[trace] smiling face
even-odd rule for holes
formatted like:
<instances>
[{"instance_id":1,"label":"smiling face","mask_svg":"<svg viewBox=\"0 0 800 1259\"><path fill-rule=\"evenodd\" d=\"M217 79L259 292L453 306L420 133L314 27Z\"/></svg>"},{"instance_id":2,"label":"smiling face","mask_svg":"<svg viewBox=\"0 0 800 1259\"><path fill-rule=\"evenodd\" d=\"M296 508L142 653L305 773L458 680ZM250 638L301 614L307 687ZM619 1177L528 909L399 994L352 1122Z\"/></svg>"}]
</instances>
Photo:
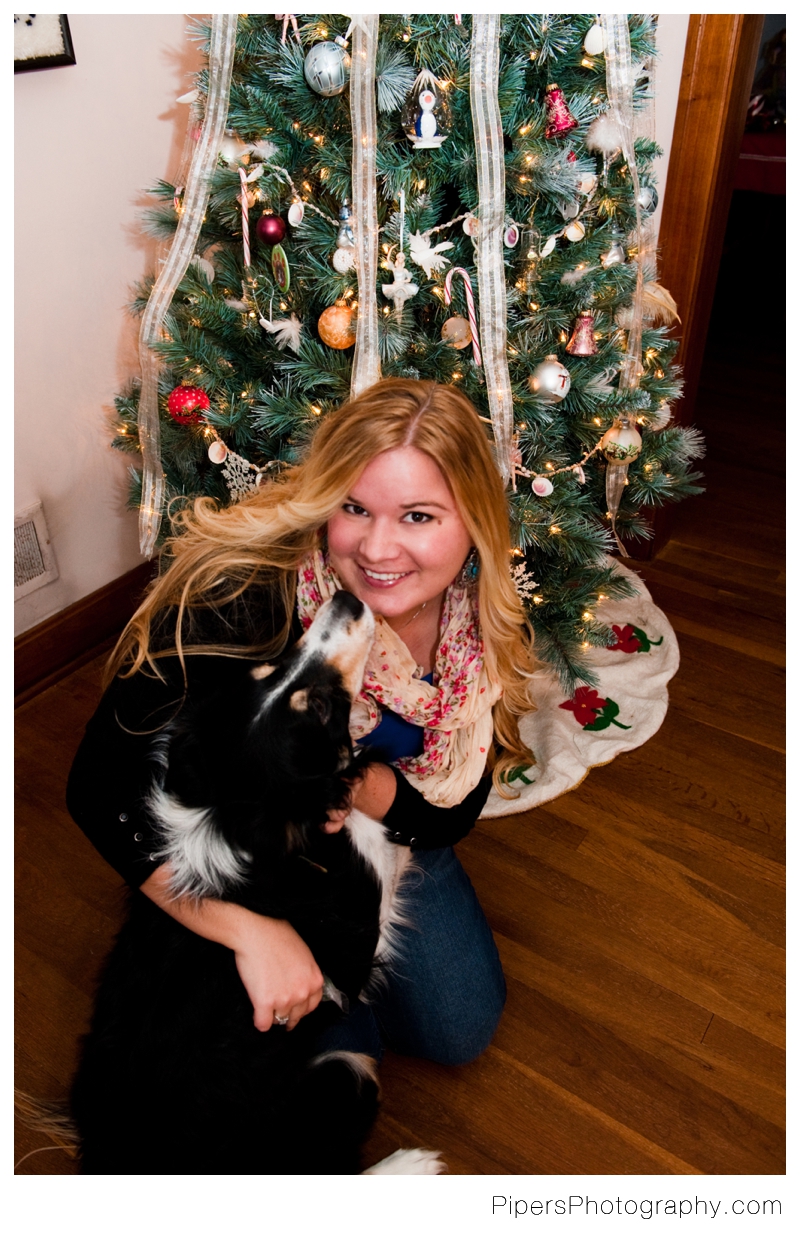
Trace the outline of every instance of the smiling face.
<instances>
[{"instance_id":1,"label":"smiling face","mask_svg":"<svg viewBox=\"0 0 800 1259\"><path fill-rule=\"evenodd\" d=\"M340 508L328 522L328 549L331 562L345 588L362 600L374 612L390 622L407 619L423 605L437 599L458 574L471 547L471 540L446 481L434 460L414 447L401 447L380 454L369 463Z\"/></svg>"}]
</instances>

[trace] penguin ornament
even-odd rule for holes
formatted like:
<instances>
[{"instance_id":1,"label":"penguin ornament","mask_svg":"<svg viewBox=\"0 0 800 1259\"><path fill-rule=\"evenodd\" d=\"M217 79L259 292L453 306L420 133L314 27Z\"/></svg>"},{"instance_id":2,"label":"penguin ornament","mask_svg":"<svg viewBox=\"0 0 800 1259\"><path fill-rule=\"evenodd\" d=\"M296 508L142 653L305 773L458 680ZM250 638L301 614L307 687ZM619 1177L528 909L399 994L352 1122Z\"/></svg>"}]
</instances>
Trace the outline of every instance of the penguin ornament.
<instances>
[{"instance_id":1,"label":"penguin ornament","mask_svg":"<svg viewBox=\"0 0 800 1259\"><path fill-rule=\"evenodd\" d=\"M418 77L404 107L401 122L406 135L416 149L430 149L439 148L447 136L440 131L436 111L442 115L443 102L437 92L437 84L434 74L424 70Z\"/></svg>"}]
</instances>

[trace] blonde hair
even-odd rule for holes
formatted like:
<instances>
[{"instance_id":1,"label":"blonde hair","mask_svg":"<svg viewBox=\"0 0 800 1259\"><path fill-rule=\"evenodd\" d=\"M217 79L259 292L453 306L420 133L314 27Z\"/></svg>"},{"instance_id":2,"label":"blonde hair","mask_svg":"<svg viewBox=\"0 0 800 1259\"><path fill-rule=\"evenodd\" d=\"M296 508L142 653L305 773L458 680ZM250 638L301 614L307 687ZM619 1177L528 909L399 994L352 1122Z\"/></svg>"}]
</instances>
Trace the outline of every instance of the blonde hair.
<instances>
[{"instance_id":1,"label":"blonde hair","mask_svg":"<svg viewBox=\"0 0 800 1259\"><path fill-rule=\"evenodd\" d=\"M444 475L479 556L478 599L487 673L504 691L493 712L497 747L492 756L494 784L503 791L503 776L514 766L533 759L519 736L518 718L532 708L527 685L534 668L532 632L511 578L508 511L505 494L483 423L466 397L453 387L416 379L386 378L325 417L316 430L304 461L242 502L222 508L211 498L200 498L175 518L176 532L163 548L168 564L125 629L108 666L129 676L147 664L157 671L158 656L200 652L268 658L278 655L288 641L296 594L296 574L303 558L319 545L325 527L367 465L380 453L410 445L431 457ZM281 629L269 640L241 645L223 643L183 646L195 610L212 607L221 612L254 584L271 585L286 614ZM154 649L151 639L154 630L173 620L174 643Z\"/></svg>"}]
</instances>

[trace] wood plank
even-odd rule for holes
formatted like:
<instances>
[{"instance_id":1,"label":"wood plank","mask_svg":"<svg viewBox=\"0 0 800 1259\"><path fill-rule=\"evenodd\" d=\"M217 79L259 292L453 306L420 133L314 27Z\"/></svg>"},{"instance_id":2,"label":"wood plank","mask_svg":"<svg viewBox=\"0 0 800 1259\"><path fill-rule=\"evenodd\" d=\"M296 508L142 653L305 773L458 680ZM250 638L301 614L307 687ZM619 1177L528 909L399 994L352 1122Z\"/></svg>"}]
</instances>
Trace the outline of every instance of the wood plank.
<instances>
[{"instance_id":1,"label":"wood plank","mask_svg":"<svg viewBox=\"0 0 800 1259\"><path fill-rule=\"evenodd\" d=\"M719 906L698 895L697 902L664 892L654 878L642 884L640 863L621 844L611 854L605 842L594 852L582 852L579 868L569 869L569 851L560 847L547 855L552 865L518 857L500 844L483 846L480 857L473 853L465 864L476 885L493 929L514 941L536 949L537 956L571 972L574 986L586 983L603 991L609 1019L623 1017L617 1006L639 1005L641 1018L652 1019L656 1009L662 1010L666 990L688 1005L678 1005L683 1019L690 1005L697 1020L716 1012L772 1045L784 1045L782 951L752 935ZM515 909L509 910L506 888L516 886Z\"/></svg>"}]
</instances>

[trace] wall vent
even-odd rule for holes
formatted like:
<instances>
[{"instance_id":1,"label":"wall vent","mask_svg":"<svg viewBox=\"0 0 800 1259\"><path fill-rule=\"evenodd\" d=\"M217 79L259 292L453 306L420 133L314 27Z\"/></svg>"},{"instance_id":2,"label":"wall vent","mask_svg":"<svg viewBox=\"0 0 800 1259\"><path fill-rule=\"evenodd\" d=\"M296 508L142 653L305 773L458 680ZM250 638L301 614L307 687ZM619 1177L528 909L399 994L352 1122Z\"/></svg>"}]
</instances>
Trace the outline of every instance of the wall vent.
<instances>
[{"instance_id":1,"label":"wall vent","mask_svg":"<svg viewBox=\"0 0 800 1259\"><path fill-rule=\"evenodd\" d=\"M15 515L14 524L14 569L15 599L22 598L37 589L58 579L58 572L50 541L41 503L37 503Z\"/></svg>"}]
</instances>

